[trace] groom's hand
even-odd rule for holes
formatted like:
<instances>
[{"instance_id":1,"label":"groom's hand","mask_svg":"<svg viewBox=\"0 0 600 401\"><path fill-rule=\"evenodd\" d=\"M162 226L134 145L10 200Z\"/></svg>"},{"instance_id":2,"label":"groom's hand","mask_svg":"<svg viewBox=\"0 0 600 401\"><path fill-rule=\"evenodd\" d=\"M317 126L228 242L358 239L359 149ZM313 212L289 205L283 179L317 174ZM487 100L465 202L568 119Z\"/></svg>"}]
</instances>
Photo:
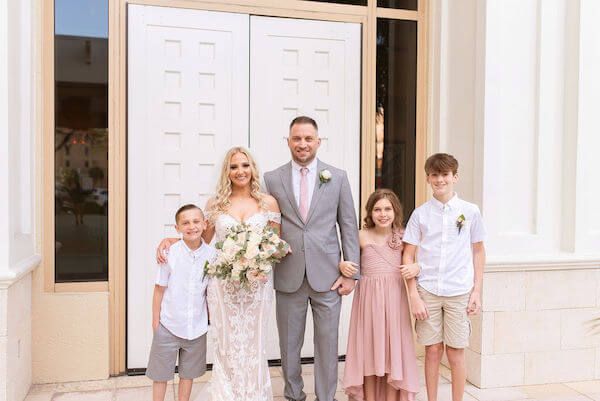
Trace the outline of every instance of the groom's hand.
<instances>
[{"instance_id":1,"label":"groom's hand","mask_svg":"<svg viewBox=\"0 0 600 401\"><path fill-rule=\"evenodd\" d=\"M334 283L332 287L331 288L332 291L337 289L338 293L341 295L347 295L353 291L355 284L356 279L349 278L342 276L340 276Z\"/></svg>"}]
</instances>

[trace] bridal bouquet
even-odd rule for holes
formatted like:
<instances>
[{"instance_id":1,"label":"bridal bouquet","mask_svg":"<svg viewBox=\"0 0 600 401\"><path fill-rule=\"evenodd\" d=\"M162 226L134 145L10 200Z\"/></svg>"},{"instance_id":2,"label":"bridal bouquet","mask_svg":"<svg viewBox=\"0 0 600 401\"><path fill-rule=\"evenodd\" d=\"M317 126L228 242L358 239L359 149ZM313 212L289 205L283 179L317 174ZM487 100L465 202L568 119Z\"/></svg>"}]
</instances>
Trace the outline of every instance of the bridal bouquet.
<instances>
[{"instance_id":1,"label":"bridal bouquet","mask_svg":"<svg viewBox=\"0 0 600 401\"><path fill-rule=\"evenodd\" d=\"M240 224L230 228L224 240L218 242L214 245L218 251L214 262L205 264L205 274L221 279L226 279L238 282L247 287L249 283L260 281L265 282L274 264L279 262L281 255L285 255L289 249L289 245L279 237L277 230L267 225L263 229L245 224Z\"/></svg>"}]
</instances>

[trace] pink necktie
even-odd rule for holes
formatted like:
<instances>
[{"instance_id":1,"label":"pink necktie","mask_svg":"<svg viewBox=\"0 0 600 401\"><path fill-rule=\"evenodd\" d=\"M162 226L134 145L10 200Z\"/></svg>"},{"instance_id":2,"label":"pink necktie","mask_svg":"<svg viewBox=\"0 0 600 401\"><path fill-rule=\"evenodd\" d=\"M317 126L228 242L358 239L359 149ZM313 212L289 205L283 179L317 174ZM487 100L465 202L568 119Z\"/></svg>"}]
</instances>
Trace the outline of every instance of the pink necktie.
<instances>
[{"instance_id":1,"label":"pink necktie","mask_svg":"<svg viewBox=\"0 0 600 401\"><path fill-rule=\"evenodd\" d=\"M305 166L300 169L301 175L300 183L299 206L299 210L302 218L305 222L308 214L308 180L307 178L308 170Z\"/></svg>"}]
</instances>

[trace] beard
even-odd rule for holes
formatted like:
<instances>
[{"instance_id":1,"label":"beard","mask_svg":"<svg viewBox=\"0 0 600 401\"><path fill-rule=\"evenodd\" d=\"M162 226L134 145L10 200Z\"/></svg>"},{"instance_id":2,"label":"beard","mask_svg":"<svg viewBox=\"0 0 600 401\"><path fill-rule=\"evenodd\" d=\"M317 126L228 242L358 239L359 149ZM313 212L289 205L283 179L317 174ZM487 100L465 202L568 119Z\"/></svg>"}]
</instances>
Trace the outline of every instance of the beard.
<instances>
[{"instance_id":1,"label":"beard","mask_svg":"<svg viewBox=\"0 0 600 401\"><path fill-rule=\"evenodd\" d=\"M297 163L301 165L307 165L311 163L316 157L316 152L312 153L309 153L306 157L302 158L298 157L295 152L291 152L292 159Z\"/></svg>"}]
</instances>

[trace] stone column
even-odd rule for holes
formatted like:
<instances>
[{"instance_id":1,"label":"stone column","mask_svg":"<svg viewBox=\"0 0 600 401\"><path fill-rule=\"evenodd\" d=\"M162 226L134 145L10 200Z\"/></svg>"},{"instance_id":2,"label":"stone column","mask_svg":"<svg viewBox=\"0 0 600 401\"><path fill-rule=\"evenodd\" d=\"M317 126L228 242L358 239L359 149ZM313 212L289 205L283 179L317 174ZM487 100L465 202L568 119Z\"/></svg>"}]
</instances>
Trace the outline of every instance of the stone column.
<instances>
[{"instance_id":1,"label":"stone column","mask_svg":"<svg viewBox=\"0 0 600 401\"><path fill-rule=\"evenodd\" d=\"M31 382L31 271L41 260L34 250L32 223L33 219L32 198L33 193L32 176L33 155L32 86L32 1L2 1L0 5L0 285L0 401L11 400L22 400L27 393Z\"/></svg>"},{"instance_id":2,"label":"stone column","mask_svg":"<svg viewBox=\"0 0 600 401\"><path fill-rule=\"evenodd\" d=\"M567 0L531 1L509 0L451 1L439 0L437 9L441 25L437 48L434 40L434 84L439 73L439 86L434 85L432 118L438 115L439 139L434 142L434 150L454 152L462 163L460 190L464 198L480 205L489 234L486 245L488 257L483 287L483 313L472 320L473 332L467 355L468 379L480 388L591 379L600 377L600 340L589 333L590 320L599 313L600 263L600 185L594 184L600 141L598 130L600 123L600 41L600 4L594 0Z\"/></svg>"}]
</instances>

